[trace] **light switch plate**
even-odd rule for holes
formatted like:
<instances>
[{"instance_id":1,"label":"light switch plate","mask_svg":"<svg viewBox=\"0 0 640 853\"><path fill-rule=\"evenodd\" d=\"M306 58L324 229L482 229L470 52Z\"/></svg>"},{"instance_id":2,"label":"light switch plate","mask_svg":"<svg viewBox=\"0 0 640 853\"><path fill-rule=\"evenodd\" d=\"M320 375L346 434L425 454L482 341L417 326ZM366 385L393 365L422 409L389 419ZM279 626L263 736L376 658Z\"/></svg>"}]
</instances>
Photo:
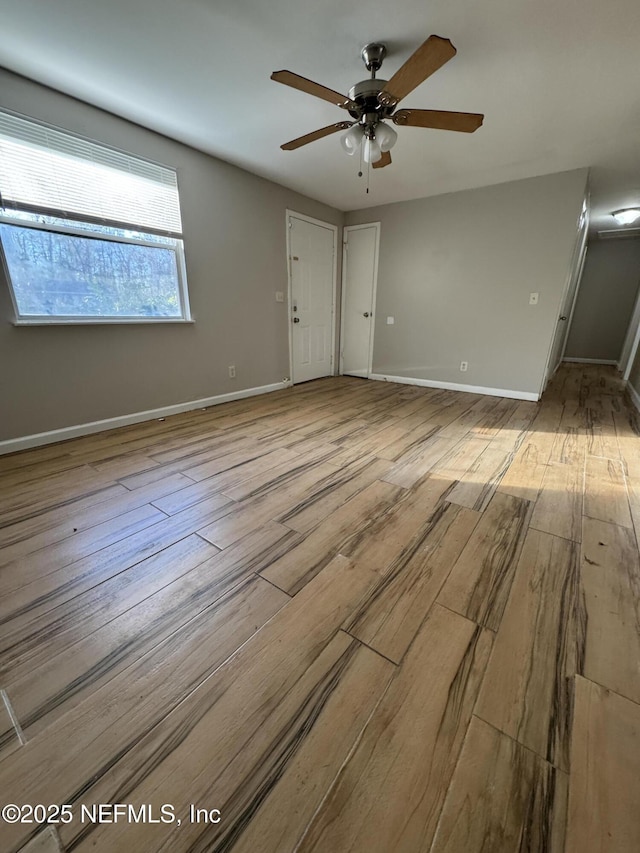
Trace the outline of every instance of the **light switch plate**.
<instances>
[{"instance_id":1,"label":"light switch plate","mask_svg":"<svg viewBox=\"0 0 640 853\"><path fill-rule=\"evenodd\" d=\"M284 292L280 291L277 291L275 295L276 301L276 302L283 303L284 301Z\"/></svg>"},{"instance_id":2,"label":"light switch plate","mask_svg":"<svg viewBox=\"0 0 640 853\"><path fill-rule=\"evenodd\" d=\"M386 324L389 325L393 325L395 321L395 318L392 316L387 316L386 320Z\"/></svg>"},{"instance_id":3,"label":"light switch plate","mask_svg":"<svg viewBox=\"0 0 640 853\"><path fill-rule=\"evenodd\" d=\"M532 305L537 305L539 300L539 293L535 292L531 292L529 298L529 304Z\"/></svg>"}]
</instances>

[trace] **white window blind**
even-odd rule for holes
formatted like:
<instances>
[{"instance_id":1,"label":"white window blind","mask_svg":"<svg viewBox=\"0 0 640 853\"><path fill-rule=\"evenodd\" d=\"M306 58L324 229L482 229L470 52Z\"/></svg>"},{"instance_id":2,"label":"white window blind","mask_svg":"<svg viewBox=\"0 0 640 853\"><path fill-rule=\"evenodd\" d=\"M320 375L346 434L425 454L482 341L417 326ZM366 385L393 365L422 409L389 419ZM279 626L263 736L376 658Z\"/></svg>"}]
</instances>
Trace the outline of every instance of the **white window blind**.
<instances>
[{"instance_id":1,"label":"white window blind","mask_svg":"<svg viewBox=\"0 0 640 853\"><path fill-rule=\"evenodd\" d=\"M0 113L0 206L42 212L68 219L79 219L180 237L182 230L176 172L170 168L146 161L39 123L6 113Z\"/></svg>"}]
</instances>

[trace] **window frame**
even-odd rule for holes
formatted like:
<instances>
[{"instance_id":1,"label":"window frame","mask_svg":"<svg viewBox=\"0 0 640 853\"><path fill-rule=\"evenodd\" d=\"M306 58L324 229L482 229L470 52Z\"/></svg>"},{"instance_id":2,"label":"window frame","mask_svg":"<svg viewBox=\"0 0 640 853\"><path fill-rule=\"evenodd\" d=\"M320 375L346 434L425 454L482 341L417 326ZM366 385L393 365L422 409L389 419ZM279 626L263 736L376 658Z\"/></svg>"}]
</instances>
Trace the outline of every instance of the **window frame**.
<instances>
[{"instance_id":1,"label":"window frame","mask_svg":"<svg viewBox=\"0 0 640 853\"><path fill-rule=\"evenodd\" d=\"M175 194L178 230L161 227L151 227L131 221L123 222L101 216L43 207L26 199L22 201L6 199L4 204L0 193L0 223L21 228L26 228L86 239L91 239L173 251L175 258L177 293L180 314L173 316L109 315L21 314L8 259L0 238L0 262L4 271L14 314L13 326L41 325L93 325L193 323L189 299L177 169L60 127L32 117L2 109L2 115L43 128L98 149L101 153L110 152L125 160L166 171L172 175ZM64 222L39 222L12 215L12 211L64 220ZM101 233L100 227L121 229L141 236L126 236ZM165 238L167 243L144 239L145 235ZM127 169L111 166L125 174ZM16 136L18 142L24 142L23 138ZM72 225L74 221L78 223L77 228Z\"/></svg>"},{"instance_id":2,"label":"window frame","mask_svg":"<svg viewBox=\"0 0 640 853\"><path fill-rule=\"evenodd\" d=\"M22 315L19 309L9 268L2 245L0 240L0 253L9 289L15 317L13 324L17 326L28 325L138 324L193 323L186 283L186 268L183 239L170 237L176 241L176 245L165 244L139 238L115 236L85 229L51 223L37 223L8 216L0 210L0 222L11 226L31 228L35 230L58 233L90 239L136 245L173 251L176 257L176 264L178 283L178 293L181 315L173 317L145 317L134 315L31 315ZM21 210L42 216L42 211L35 209L28 211L25 205ZM122 225L128 230L138 230L132 225Z\"/></svg>"}]
</instances>

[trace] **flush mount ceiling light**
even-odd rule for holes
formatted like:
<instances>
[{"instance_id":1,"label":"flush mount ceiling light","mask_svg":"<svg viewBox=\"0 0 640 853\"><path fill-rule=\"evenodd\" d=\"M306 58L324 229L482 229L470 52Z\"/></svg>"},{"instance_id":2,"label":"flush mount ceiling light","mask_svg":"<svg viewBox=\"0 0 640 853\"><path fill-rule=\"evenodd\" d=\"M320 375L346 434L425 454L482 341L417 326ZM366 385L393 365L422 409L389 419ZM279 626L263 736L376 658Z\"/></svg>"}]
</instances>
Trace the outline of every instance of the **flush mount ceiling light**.
<instances>
[{"instance_id":1,"label":"flush mount ceiling light","mask_svg":"<svg viewBox=\"0 0 640 853\"><path fill-rule=\"evenodd\" d=\"M633 223L640 218L640 208L627 208L615 211L611 214L619 225L628 225Z\"/></svg>"},{"instance_id":2,"label":"flush mount ceiling light","mask_svg":"<svg viewBox=\"0 0 640 853\"><path fill-rule=\"evenodd\" d=\"M380 69L387 52L385 45L378 43L367 44L362 51L362 59L371 77L357 83L349 90L348 97L287 70L277 71L270 76L273 80L334 104L349 114L351 121L340 121L293 140L281 146L282 150L294 150L338 131L347 131L341 135L341 146L348 155L360 153L366 163L380 168L391 164L390 150L397 140L397 133L390 124L472 133L482 125L484 116L479 114L433 110L408 109L396 110L398 102L456 55L456 49L447 38L431 35L389 80L376 79L376 72Z\"/></svg>"}]
</instances>

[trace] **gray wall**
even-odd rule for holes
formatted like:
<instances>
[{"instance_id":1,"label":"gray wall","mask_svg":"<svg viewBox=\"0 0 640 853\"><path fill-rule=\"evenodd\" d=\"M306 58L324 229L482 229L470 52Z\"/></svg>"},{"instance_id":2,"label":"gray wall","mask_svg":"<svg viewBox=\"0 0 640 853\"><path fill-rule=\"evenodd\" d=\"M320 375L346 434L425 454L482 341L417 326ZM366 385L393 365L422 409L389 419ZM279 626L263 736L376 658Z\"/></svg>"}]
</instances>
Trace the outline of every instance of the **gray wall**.
<instances>
[{"instance_id":1,"label":"gray wall","mask_svg":"<svg viewBox=\"0 0 640 853\"><path fill-rule=\"evenodd\" d=\"M583 358L601 360L615 360L619 358L634 304L640 278L640 239L601 240L595 239L589 242L586 263L565 352L565 358Z\"/></svg>"},{"instance_id":2,"label":"gray wall","mask_svg":"<svg viewBox=\"0 0 640 853\"><path fill-rule=\"evenodd\" d=\"M289 374L287 305L275 302L275 291L287 289L285 214L286 207L340 226L344 214L242 170L0 69L0 106L85 135L121 149L177 168L182 209L189 292L195 323L187 325L117 325L21 327L12 326L13 312L4 274L0 268L0 440L18 437L277 382ZM237 379L229 380L227 367L236 364Z\"/></svg>"},{"instance_id":3,"label":"gray wall","mask_svg":"<svg viewBox=\"0 0 640 853\"><path fill-rule=\"evenodd\" d=\"M373 369L378 373L535 393L540 390L577 234L577 223L585 193L587 169L552 175L348 213L345 225L381 221L381 233ZM529 307L529 292L539 292L539 305ZM470 362L467 373L460 372L459 366L462 360ZM385 325L388 314L395 317L395 325Z\"/></svg>"}]
</instances>

